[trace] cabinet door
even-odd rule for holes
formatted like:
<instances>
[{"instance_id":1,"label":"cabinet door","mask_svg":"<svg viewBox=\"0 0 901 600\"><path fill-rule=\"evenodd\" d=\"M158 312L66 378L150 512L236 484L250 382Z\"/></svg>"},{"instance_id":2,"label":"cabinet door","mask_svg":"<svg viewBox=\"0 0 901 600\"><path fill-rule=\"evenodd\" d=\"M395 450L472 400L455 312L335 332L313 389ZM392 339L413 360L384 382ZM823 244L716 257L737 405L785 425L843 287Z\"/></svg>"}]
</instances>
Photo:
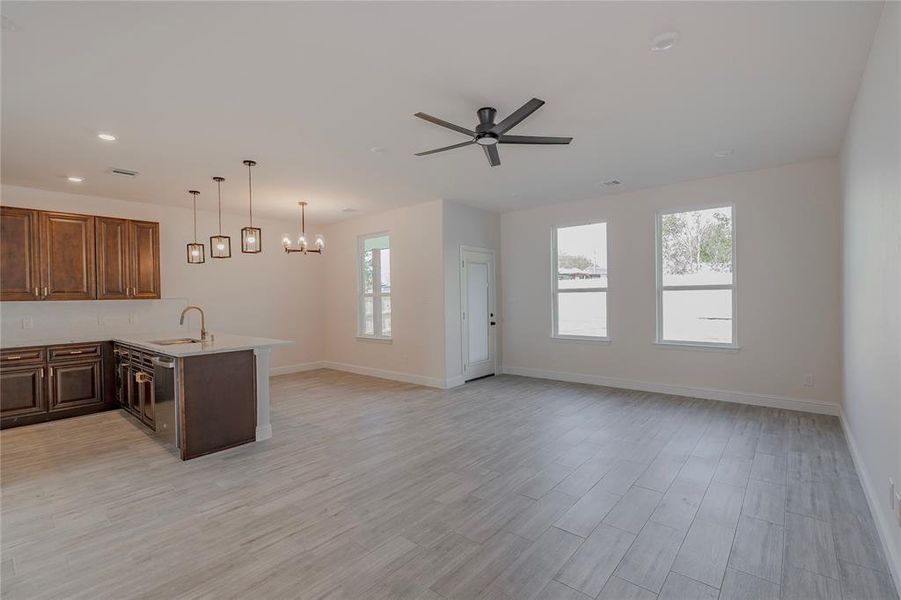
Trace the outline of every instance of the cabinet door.
<instances>
[{"instance_id":1,"label":"cabinet door","mask_svg":"<svg viewBox=\"0 0 901 600\"><path fill-rule=\"evenodd\" d=\"M132 297L142 299L160 299L160 270L159 223L142 221L130 221L131 262L130 267Z\"/></svg>"},{"instance_id":2,"label":"cabinet door","mask_svg":"<svg viewBox=\"0 0 901 600\"><path fill-rule=\"evenodd\" d=\"M141 411L140 415L142 420L152 428L154 427L155 409L155 399L154 382L145 375L140 377L138 382L141 399L140 403L141 407Z\"/></svg>"},{"instance_id":3,"label":"cabinet door","mask_svg":"<svg viewBox=\"0 0 901 600\"><path fill-rule=\"evenodd\" d=\"M39 259L39 211L8 207L0 207L0 300L5 301L23 300L32 301L41 299Z\"/></svg>"},{"instance_id":4,"label":"cabinet door","mask_svg":"<svg viewBox=\"0 0 901 600\"><path fill-rule=\"evenodd\" d=\"M129 220L103 217L95 217L96 233L97 273L97 299L127 299L131 293L130 275L131 249L129 239Z\"/></svg>"},{"instance_id":5,"label":"cabinet door","mask_svg":"<svg viewBox=\"0 0 901 600\"><path fill-rule=\"evenodd\" d=\"M0 416L5 420L15 417L47 413L46 397L44 391L44 365L40 366L24 367L12 369L3 369L0 373Z\"/></svg>"},{"instance_id":6,"label":"cabinet door","mask_svg":"<svg viewBox=\"0 0 901 600\"><path fill-rule=\"evenodd\" d=\"M41 242L42 288L44 299L51 300L82 300L96 298L95 273L95 250L94 217L90 216L63 213L41 212Z\"/></svg>"},{"instance_id":7,"label":"cabinet door","mask_svg":"<svg viewBox=\"0 0 901 600\"><path fill-rule=\"evenodd\" d=\"M50 366L50 412L80 407L95 405L102 405L101 360L94 360Z\"/></svg>"}]
</instances>

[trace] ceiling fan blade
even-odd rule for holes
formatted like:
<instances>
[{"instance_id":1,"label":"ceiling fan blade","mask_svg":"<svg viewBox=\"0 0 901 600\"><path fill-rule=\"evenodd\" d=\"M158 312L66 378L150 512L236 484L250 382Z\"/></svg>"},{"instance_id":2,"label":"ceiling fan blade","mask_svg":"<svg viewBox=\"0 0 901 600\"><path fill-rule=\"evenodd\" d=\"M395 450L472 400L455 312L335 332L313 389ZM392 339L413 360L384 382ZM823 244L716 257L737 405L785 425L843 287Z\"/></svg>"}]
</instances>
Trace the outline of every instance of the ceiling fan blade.
<instances>
[{"instance_id":1,"label":"ceiling fan blade","mask_svg":"<svg viewBox=\"0 0 901 600\"><path fill-rule=\"evenodd\" d=\"M423 156L467 146L476 143L472 140L453 145L439 148L415 154L415 156Z\"/></svg>"},{"instance_id":2,"label":"ceiling fan blade","mask_svg":"<svg viewBox=\"0 0 901 600\"><path fill-rule=\"evenodd\" d=\"M541 99L533 98L493 127L490 131L499 135L504 133L512 128L530 115L546 103Z\"/></svg>"},{"instance_id":3,"label":"ceiling fan blade","mask_svg":"<svg viewBox=\"0 0 901 600\"><path fill-rule=\"evenodd\" d=\"M492 167L501 165L498 151L496 145L486 145L482 146L489 163Z\"/></svg>"},{"instance_id":4,"label":"ceiling fan blade","mask_svg":"<svg viewBox=\"0 0 901 600\"><path fill-rule=\"evenodd\" d=\"M504 144L568 144L572 141L573 137L560 137L538 136L503 135L502 135L499 138L499 143Z\"/></svg>"},{"instance_id":5,"label":"ceiling fan blade","mask_svg":"<svg viewBox=\"0 0 901 600\"><path fill-rule=\"evenodd\" d=\"M475 132L471 130L458 126L443 120L421 112L417 112L414 116L430 122L437 125L444 127L469 136L475 136Z\"/></svg>"}]
</instances>

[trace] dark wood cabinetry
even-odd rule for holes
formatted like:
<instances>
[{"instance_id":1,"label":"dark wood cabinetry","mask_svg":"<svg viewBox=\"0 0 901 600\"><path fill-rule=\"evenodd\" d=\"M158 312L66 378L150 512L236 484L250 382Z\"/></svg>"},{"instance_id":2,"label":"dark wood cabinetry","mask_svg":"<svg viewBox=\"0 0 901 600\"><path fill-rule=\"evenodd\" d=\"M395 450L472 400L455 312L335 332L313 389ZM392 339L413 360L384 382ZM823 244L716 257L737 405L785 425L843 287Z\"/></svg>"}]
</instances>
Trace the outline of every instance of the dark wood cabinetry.
<instances>
[{"instance_id":1,"label":"dark wood cabinetry","mask_svg":"<svg viewBox=\"0 0 901 600\"><path fill-rule=\"evenodd\" d=\"M160 274L159 223L143 221L130 221L130 280L132 288L132 297L142 299L160 298Z\"/></svg>"},{"instance_id":2,"label":"dark wood cabinetry","mask_svg":"<svg viewBox=\"0 0 901 600\"><path fill-rule=\"evenodd\" d=\"M118 299L157 299L161 297L160 274L159 223L153 222L6 207L2 207L2 237L0 243L0 299L6 301Z\"/></svg>"},{"instance_id":3,"label":"dark wood cabinetry","mask_svg":"<svg viewBox=\"0 0 901 600\"><path fill-rule=\"evenodd\" d=\"M45 389L44 382L45 368L42 364L38 366L31 366L0 369L0 413L5 421L8 418L18 418L36 415L41 415L47 412Z\"/></svg>"},{"instance_id":4,"label":"dark wood cabinetry","mask_svg":"<svg viewBox=\"0 0 901 600\"><path fill-rule=\"evenodd\" d=\"M97 281L97 298L102 300L111 299L127 299L130 295L130 275L129 270L130 256L129 221L124 219L96 217Z\"/></svg>"},{"instance_id":5,"label":"dark wood cabinetry","mask_svg":"<svg viewBox=\"0 0 901 600\"><path fill-rule=\"evenodd\" d=\"M0 427L4 428L90 413L115 407L114 398L112 391L114 386L111 359L112 343L98 343L12 349L0 351Z\"/></svg>"},{"instance_id":6,"label":"dark wood cabinetry","mask_svg":"<svg viewBox=\"0 0 901 600\"><path fill-rule=\"evenodd\" d=\"M96 263L94 225L94 217L90 216L61 213L42 212L40 222L41 261L42 279L42 295L44 300L88 300L96 298Z\"/></svg>"},{"instance_id":7,"label":"dark wood cabinetry","mask_svg":"<svg viewBox=\"0 0 901 600\"><path fill-rule=\"evenodd\" d=\"M0 256L2 256L2 264L0 270L0 301L32 301L41 299L39 236L39 212L33 210L7 207L0 207Z\"/></svg>"}]
</instances>

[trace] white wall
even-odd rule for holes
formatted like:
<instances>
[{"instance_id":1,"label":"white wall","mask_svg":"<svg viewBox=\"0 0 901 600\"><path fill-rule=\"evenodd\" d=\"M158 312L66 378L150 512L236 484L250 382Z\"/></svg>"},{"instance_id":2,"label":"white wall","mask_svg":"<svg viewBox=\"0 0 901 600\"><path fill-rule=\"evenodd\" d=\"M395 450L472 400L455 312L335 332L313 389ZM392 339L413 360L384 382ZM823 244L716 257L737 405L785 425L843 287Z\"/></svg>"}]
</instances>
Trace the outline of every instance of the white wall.
<instances>
[{"instance_id":1,"label":"white wall","mask_svg":"<svg viewBox=\"0 0 901 600\"><path fill-rule=\"evenodd\" d=\"M242 216L223 214L223 231L232 237L232 258L227 260L208 259L204 265L186 264L185 245L193 236L190 198L185 195L185 208L173 207L3 185L0 203L13 206L156 221L160 221L161 267L161 289L164 300L69 302L5 302L0 309L3 339L40 339L60 334L60 318L68 321L67 331L79 335L134 332L176 332L180 309L189 302L205 308L208 331L288 339L296 345L273 350L272 367L284 367L321 360L325 332L321 318L323 302L318 286L323 274L321 257L286 256L280 246L281 233L296 230L297 224L262 220L258 223L263 232L263 252L257 255L245 255L240 253L240 228L247 224ZM215 212L198 211L198 236L207 244L217 225ZM34 327L28 330L21 329L21 318L31 316ZM199 319L192 314L193 329L199 330ZM213 202L208 194L206 203Z\"/></svg>"},{"instance_id":2,"label":"white wall","mask_svg":"<svg viewBox=\"0 0 901 600\"><path fill-rule=\"evenodd\" d=\"M325 326L328 334L325 349L326 365L434 386L443 386L445 381L443 248L442 241L442 201L434 201L409 207L340 222L326 227L327 251L323 261L325 273L322 291L325 304ZM385 231L390 235L392 303L392 339L389 343L357 338L357 240L358 236Z\"/></svg>"},{"instance_id":3,"label":"white wall","mask_svg":"<svg viewBox=\"0 0 901 600\"><path fill-rule=\"evenodd\" d=\"M453 383L461 383L463 375L462 364L461 274L460 251L461 245L495 250L496 286L496 306L500 307L502 303L500 268L500 215L495 213L445 200L443 214L444 259L445 279L445 329L446 351L446 377ZM500 328L498 328L498 350L502 347ZM499 356L498 367L502 364Z\"/></svg>"},{"instance_id":4,"label":"white wall","mask_svg":"<svg viewBox=\"0 0 901 600\"><path fill-rule=\"evenodd\" d=\"M888 502L888 478L893 476L897 489L901 489L901 356L898 349L901 338L901 186L901 153L898 142L901 137L899 78L899 31L901 27L901 11L897 2L887 2L871 50L867 66L848 126L842 150L844 304L844 391L843 410L846 429L857 451L858 467L868 491L889 557L895 568L896 585L901 586L901 533Z\"/></svg>"},{"instance_id":5,"label":"white wall","mask_svg":"<svg viewBox=\"0 0 901 600\"><path fill-rule=\"evenodd\" d=\"M840 325L839 167L836 160L828 159L635 191L581 202L549 205L502 215L504 369L508 371L721 398L837 412L841 388ZM664 208L687 208L718 203L735 203L738 342L739 351L682 349L655 345L655 212ZM609 324L612 343L604 344L551 340L551 225L606 219L608 224ZM814 374L815 387L803 387L804 375ZM728 393L705 394L705 389Z\"/></svg>"}]
</instances>

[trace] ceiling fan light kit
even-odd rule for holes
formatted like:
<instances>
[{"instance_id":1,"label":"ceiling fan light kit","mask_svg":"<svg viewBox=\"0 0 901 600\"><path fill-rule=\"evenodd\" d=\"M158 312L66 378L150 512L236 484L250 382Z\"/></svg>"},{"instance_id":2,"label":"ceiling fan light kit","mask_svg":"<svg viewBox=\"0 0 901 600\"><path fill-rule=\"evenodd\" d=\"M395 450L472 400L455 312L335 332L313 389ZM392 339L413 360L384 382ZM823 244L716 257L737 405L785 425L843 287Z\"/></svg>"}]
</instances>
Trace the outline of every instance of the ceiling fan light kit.
<instances>
[{"instance_id":1,"label":"ceiling fan light kit","mask_svg":"<svg viewBox=\"0 0 901 600\"><path fill-rule=\"evenodd\" d=\"M499 166L501 162L497 148L497 144L554 145L565 145L572 141L573 137L528 136L510 135L506 133L541 107L546 102L534 97L499 123L495 123L496 109L492 107L484 107L477 110L479 122L473 131L421 112L415 114L414 116L470 137L468 141L415 154L415 156L424 156L476 144L482 147L490 166Z\"/></svg>"}]
</instances>

